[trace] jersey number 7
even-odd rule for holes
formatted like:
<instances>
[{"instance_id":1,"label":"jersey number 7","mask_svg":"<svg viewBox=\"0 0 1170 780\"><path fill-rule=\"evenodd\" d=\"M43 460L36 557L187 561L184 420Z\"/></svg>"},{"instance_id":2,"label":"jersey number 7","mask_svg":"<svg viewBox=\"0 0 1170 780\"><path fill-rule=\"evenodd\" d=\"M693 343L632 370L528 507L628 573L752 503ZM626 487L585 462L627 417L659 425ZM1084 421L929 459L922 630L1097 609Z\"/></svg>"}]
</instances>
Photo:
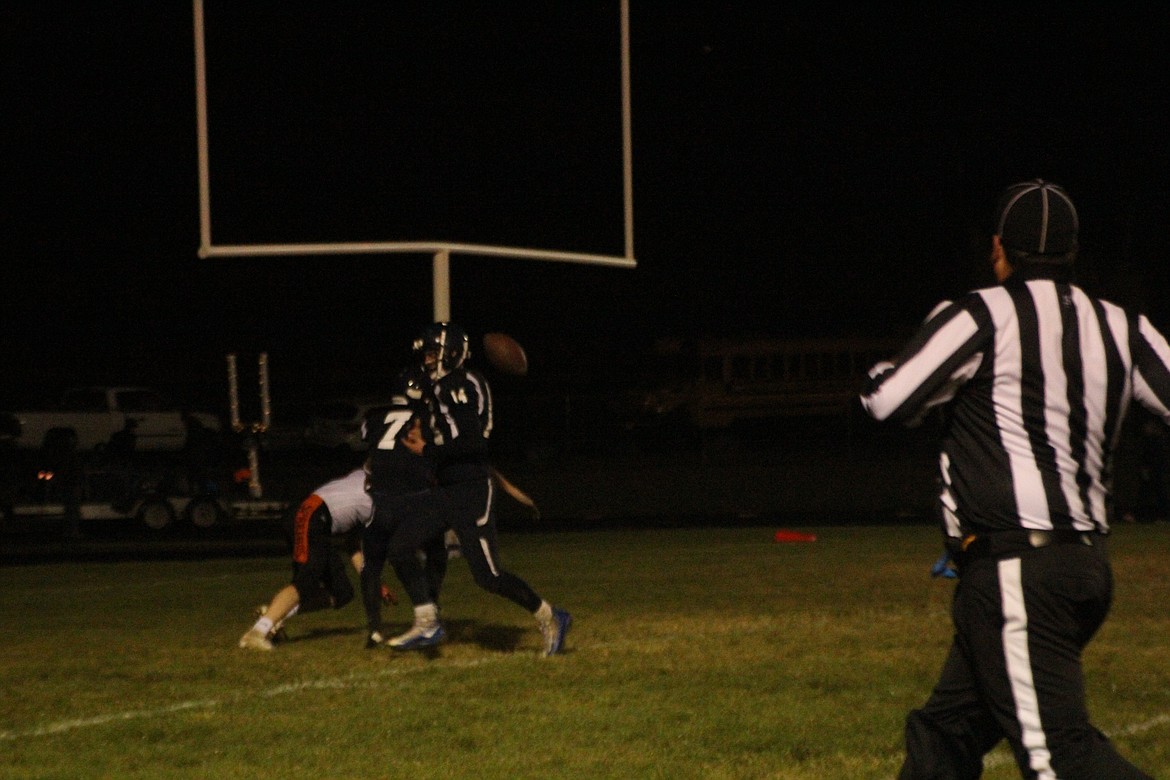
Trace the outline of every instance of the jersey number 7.
<instances>
[{"instance_id":1,"label":"jersey number 7","mask_svg":"<svg viewBox=\"0 0 1170 780\"><path fill-rule=\"evenodd\" d=\"M391 410L386 415L383 421L387 428L377 444L377 449L384 450L394 449L398 442L398 437L414 416L414 412L407 410Z\"/></svg>"}]
</instances>

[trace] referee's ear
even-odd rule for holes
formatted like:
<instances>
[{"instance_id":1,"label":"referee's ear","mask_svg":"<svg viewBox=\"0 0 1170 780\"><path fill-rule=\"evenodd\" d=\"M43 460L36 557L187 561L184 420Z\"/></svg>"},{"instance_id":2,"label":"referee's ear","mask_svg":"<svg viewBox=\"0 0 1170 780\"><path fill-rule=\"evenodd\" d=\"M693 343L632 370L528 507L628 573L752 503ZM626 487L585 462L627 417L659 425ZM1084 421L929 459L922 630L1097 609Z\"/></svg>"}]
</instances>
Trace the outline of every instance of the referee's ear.
<instances>
[{"instance_id":1,"label":"referee's ear","mask_svg":"<svg viewBox=\"0 0 1170 780\"><path fill-rule=\"evenodd\" d=\"M993 234L991 238L991 246L990 260L993 272L998 282L1002 284L1015 270L1007 258L1002 245L999 234Z\"/></svg>"}]
</instances>

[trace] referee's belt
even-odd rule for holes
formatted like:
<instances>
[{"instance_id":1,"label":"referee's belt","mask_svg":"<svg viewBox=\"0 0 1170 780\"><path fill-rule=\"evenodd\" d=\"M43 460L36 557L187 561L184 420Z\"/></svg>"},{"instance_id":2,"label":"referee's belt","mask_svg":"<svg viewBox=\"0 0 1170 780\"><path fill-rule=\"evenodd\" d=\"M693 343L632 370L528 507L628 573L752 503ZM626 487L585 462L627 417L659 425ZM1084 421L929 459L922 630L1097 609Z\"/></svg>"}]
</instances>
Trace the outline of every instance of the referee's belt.
<instances>
[{"instance_id":1,"label":"referee's belt","mask_svg":"<svg viewBox=\"0 0 1170 780\"><path fill-rule=\"evenodd\" d=\"M1060 529L1053 530L1020 529L993 532L985 534L971 534L961 539L959 555L964 562L985 558L998 558L1009 557L1029 550L1057 545L1078 544L1093 547L1102 534L1091 532Z\"/></svg>"}]
</instances>

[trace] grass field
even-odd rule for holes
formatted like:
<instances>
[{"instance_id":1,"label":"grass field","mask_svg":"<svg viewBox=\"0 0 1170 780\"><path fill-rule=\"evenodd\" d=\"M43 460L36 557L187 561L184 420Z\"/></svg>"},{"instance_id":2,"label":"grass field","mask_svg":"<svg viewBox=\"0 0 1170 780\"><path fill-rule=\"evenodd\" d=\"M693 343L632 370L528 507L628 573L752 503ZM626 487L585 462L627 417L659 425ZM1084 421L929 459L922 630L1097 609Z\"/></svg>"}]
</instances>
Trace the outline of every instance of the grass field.
<instances>
[{"instance_id":1,"label":"grass field","mask_svg":"<svg viewBox=\"0 0 1170 780\"><path fill-rule=\"evenodd\" d=\"M288 622L291 641L266 654L239 650L235 642L252 621L252 610L288 580L288 562L280 557L20 565L0 568L0 778L786 778L805 780L891 778L900 764L902 718L929 693L949 639L948 605L953 582L927 576L939 546L933 529L921 527L818 528L815 544L773 544L773 528L630 530L507 535L501 542L505 563L576 619L564 656L541 659L536 624L519 607L475 589L462 562L454 560L444 597L449 640L434 657L364 650L361 607L297 616ZM1089 705L1095 721L1134 762L1159 778L1170 775L1170 524L1119 527L1112 546L1117 583L1114 613L1085 656ZM986 778L1019 777L1002 747L989 757ZM406 606L386 611L393 630L408 622Z\"/></svg>"}]
</instances>

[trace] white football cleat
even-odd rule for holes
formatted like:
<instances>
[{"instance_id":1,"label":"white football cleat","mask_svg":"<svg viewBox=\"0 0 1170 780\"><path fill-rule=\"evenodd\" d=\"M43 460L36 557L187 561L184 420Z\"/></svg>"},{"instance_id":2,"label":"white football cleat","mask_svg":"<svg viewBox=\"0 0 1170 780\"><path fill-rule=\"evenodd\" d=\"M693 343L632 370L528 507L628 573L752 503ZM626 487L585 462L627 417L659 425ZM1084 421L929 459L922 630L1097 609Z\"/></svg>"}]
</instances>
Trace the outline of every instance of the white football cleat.
<instances>
[{"instance_id":1,"label":"white football cleat","mask_svg":"<svg viewBox=\"0 0 1170 780\"><path fill-rule=\"evenodd\" d=\"M560 653L564 646L565 638L572 624L572 617L566 610L553 607L550 620L540 622L540 628L544 642L544 656L551 656Z\"/></svg>"},{"instance_id":2,"label":"white football cleat","mask_svg":"<svg viewBox=\"0 0 1170 780\"><path fill-rule=\"evenodd\" d=\"M284 621L283 620L273 625L267 636L271 643L288 642L288 636L283 626ZM268 604L261 604L254 609L254 617L259 618L267 614L268 608Z\"/></svg>"},{"instance_id":3,"label":"white football cleat","mask_svg":"<svg viewBox=\"0 0 1170 780\"><path fill-rule=\"evenodd\" d=\"M270 651L274 648L272 642L260 632L254 629L250 629L239 639L239 647L243 649L248 649L266 651Z\"/></svg>"},{"instance_id":4,"label":"white football cleat","mask_svg":"<svg viewBox=\"0 0 1170 780\"><path fill-rule=\"evenodd\" d=\"M445 632L441 623L434 622L428 625L415 625L406 632L389 640L387 644L394 650L417 650L435 646L445 638Z\"/></svg>"}]
</instances>

